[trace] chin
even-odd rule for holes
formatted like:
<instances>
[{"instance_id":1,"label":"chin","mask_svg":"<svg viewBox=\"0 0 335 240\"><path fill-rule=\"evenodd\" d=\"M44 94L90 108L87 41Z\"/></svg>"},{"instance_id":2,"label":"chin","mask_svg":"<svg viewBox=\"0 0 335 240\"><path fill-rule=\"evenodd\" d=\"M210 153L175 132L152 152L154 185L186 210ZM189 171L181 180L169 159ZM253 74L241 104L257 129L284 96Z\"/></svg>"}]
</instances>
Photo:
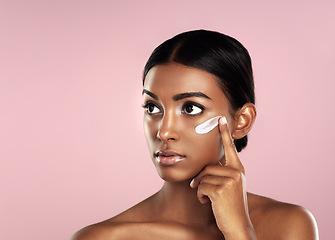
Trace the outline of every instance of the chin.
<instances>
[{"instance_id":1,"label":"chin","mask_svg":"<svg viewBox=\"0 0 335 240\"><path fill-rule=\"evenodd\" d=\"M169 175L160 175L161 179L165 181L165 182L174 183L178 183L187 182L189 183L192 179L193 178L189 178L177 177Z\"/></svg>"},{"instance_id":2,"label":"chin","mask_svg":"<svg viewBox=\"0 0 335 240\"><path fill-rule=\"evenodd\" d=\"M198 169L194 169L182 167L170 166L162 166L156 162L155 166L158 174L164 181L171 182L175 182L173 183L179 182L190 181L200 172L202 168Z\"/></svg>"},{"instance_id":3,"label":"chin","mask_svg":"<svg viewBox=\"0 0 335 240\"><path fill-rule=\"evenodd\" d=\"M182 182L192 178L191 176L188 176L184 173L179 171L176 171L176 169L157 169L158 174L162 180L169 182Z\"/></svg>"}]
</instances>

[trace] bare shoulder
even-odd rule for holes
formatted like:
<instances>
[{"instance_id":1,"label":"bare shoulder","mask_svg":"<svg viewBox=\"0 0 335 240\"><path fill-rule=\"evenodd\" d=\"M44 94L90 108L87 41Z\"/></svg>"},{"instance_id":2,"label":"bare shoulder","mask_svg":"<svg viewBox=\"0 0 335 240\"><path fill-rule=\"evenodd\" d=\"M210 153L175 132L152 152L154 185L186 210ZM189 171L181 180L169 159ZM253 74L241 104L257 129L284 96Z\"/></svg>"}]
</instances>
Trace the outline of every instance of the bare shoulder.
<instances>
[{"instance_id":1,"label":"bare shoulder","mask_svg":"<svg viewBox=\"0 0 335 240\"><path fill-rule=\"evenodd\" d=\"M93 224L82 229L77 232L72 236L71 240L110 240L117 239L118 232L119 228L117 224L110 223L106 222L103 222L99 223Z\"/></svg>"},{"instance_id":2,"label":"bare shoulder","mask_svg":"<svg viewBox=\"0 0 335 240\"><path fill-rule=\"evenodd\" d=\"M318 236L317 224L312 214L305 208L297 205L281 202L268 198L252 194L249 194L248 199L250 199L250 203L249 207L250 211L250 215L259 239L283 239L288 240L292 239L297 240L301 239L308 240L314 240L319 239Z\"/></svg>"},{"instance_id":3,"label":"bare shoulder","mask_svg":"<svg viewBox=\"0 0 335 240\"><path fill-rule=\"evenodd\" d=\"M144 223L149 221L149 214L150 201L151 197L143 201L119 214L111 218L104 221L87 226L77 232L72 236L71 240L105 240L124 239L128 239L124 237L126 236L130 229L137 229L144 226Z\"/></svg>"},{"instance_id":4,"label":"bare shoulder","mask_svg":"<svg viewBox=\"0 0 335 240\"><path fill-rule=\"evenodd\" d=\"M195 231L183 225L175 223L169 222L116 222L106 221L104 222L98 223L84 228L76 233L71 239L72 240L140 240L154 239L167 240L185 240L208 239L202 236L202 232Z\"/></svg>"}]
</instances>

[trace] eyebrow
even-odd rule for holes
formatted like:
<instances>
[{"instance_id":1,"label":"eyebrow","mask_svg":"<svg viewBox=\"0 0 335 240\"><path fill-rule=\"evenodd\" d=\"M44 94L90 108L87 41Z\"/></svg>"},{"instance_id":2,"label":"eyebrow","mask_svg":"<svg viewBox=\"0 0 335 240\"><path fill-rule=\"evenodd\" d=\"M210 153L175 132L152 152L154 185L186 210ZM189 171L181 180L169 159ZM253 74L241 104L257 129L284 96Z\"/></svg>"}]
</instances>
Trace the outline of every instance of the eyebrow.
<instances>
[{"instance_id":1,"label":"eyebrow","mask_svg":"<svg viewBox=\"0 0 335 240\"><path fill-rule=\"evenodd\" d=\"M142 93L143 94L141 95L146 94L150 96L156 100L159 100L157 95L156 95L153 93L145 89L143 89Z\"/></svg>"},{"instance_id":2,"label":"eyebrow","mask_svg":"<svg viewBox=\"0 0 335 240\"><path fill-rule=\"evenodd\" d=\"M205 94L201 92L186 92L188 93L184 93L178 94L174 96L173 95L173 100L176 101L180 100L185 98L196 97L206 98L212 100L212 99Z\"/></svg>"},{"instance_id":3,"label":"eyebrow","mask_svg":"<svg viewBox=\"0 0 335 240\"><path fill-rule=\"evenodd\" d=\"M206 98L212 100L212 99L205 94L201 92L185 92L187 93L182 93L174 95L173 98L174 101L178 101L184 99L184 98L197 97ZM159 100L158 96L151 92L145 89L143 89L142 94L147 94L153 98L157 100Z\"/></svg>"}]
</instances>

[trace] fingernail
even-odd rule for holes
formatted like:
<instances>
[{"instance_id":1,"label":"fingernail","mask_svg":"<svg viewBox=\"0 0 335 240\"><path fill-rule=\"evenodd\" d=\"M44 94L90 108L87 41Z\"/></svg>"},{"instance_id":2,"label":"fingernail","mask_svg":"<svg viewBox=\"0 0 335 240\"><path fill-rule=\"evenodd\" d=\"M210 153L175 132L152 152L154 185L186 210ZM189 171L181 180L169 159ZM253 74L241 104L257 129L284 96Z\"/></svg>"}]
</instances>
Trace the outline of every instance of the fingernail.
<instances>
[{"instance_id":1,"label":"fingernail","mask_svg":"<svg viewBox=\"0 0 335 240\"><path fill-rule=\"evenodd\" d=\"M221 124L227 124L227 120L225 116L224 116L221 118L220 119Z\"/></svg>"},{"instance_id":2,"label":"fingernail","mask_svg":"<svg viewBox=\"0 0 335 240\"><path fill-rule=\"evenodd\" d=\"M190 187L193 188L194 183L194 179L192 179L192 181L190 183Z\"/></svg>"}]
</instances>

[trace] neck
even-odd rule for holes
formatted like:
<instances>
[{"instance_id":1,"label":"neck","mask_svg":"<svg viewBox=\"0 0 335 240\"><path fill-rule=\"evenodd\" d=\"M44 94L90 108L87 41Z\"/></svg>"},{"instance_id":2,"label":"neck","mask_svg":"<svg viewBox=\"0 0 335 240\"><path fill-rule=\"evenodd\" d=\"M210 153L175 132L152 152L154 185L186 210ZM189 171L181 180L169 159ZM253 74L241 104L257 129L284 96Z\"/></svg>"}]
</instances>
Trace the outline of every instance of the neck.
<instances>
[{"instance_id":1,"label":"neck","mask_svg":"<svg viewBox=\"0 0 335 240\"><path fill-rule=\"evenodd\" d=\"M162 188L157 195L157 201L159 209L163 209L161 216L165 219L169 221L174 221L189 225L199 226L200 225L207 225L212 224L215 220L211 207L210 203L204 204L200 203L197 197L197 189L193 189L189 186L190 182L189 181L175 183L171 182L165 182Z\"/></svg>"}]
</instances>

